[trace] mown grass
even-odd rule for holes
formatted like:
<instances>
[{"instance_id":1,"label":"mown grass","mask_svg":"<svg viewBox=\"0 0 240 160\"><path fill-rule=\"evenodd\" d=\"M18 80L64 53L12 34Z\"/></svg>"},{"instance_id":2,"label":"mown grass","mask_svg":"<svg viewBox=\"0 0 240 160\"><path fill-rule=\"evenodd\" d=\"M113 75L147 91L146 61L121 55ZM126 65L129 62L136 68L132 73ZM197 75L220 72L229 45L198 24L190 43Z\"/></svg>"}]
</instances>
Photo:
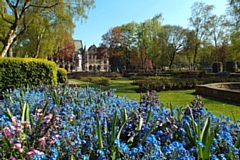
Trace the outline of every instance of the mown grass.
<instances>
[{"instance_id":1,"label":"mown grass","mask_svg":"<svg viewBox=\"0 0 240 160\"><path fill-rule=\"evenodd\" d=\"M131 85L132 81L126 78L120 78L115 80L111 80L111 85L107 86L102 86L74 79L70 79L70 81L74 82L79 83L83 86L95 87L100 88L104 91L109 89L111 88L115 88L116 90L115 94L119 96L124 96L131 99L139 101L140 99L141 94L137 92L136 94L135 89L139 87L135 85ZM233 112L237 119L240 119L240 104L236 104L229 101L227 101L219 99L206 96L202 96L202 102L204 102L204 105L207 110L212 112L216 115L220 115L221 114L232 117ZM192 101L193 101L196 95L194 90L180 90L178 91L168 91L158 92L160 102L163 102L165 106L167 106L171 103L174 106L184 106L188 104ZM141 93L144 94L146 93Z\"/></svg>"}]
</instances>

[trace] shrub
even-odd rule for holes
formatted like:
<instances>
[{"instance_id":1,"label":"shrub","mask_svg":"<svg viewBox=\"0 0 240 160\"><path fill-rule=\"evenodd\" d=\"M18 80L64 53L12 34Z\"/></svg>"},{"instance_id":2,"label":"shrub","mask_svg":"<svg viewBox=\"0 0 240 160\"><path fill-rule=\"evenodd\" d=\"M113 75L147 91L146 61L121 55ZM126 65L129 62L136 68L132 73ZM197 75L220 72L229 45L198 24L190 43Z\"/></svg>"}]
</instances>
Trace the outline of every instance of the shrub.
<instances>
[{"instance_id":1,"label":"shrub","mask_svg":"<svg viewBox=\"0 0 240 160\"><path fill-rule=\"evenodd\" d=\"M64 83L68 80L67 73L66 69L62 68L58 68L57 71L58 84L59 83Z\"/></svg>"},{"instance_id":2,"label":"shrub","mask_svg":"<svg viewBox=\"0 0 240 160\"><path fill-rule=\"evenodd\" d=\"M0 93L7 90L7 89L11 89L29 86L35 86L40 84L49 85L56 85L57 83L57 65L53 62L44 59L26 58L11 58L3 57L5 58L0 58Z\"/></svg>"},{"instance_id":3,"label":"shrub","mask_svg":"<svg viewBox=\"0 0 240 160\"><path fill-rule=\"evenodd\" d=\"M167 77L158 77L154 76L156 77L143 77L140 79L139 79L135 77L133 78L137 80L132 81L134 85L138 85L139 87L140 88L136 90L139 92L149 90L154 90L159 91L163 90L176 89L191 89L195 87L197 85L212 83L227 82L239 82L239 78L235 77L217 77L213 76L211 77L191 78L187 78Z\"/></svg>"},{"instance_id":4,"label":"shrub","mask_svg":"<svg viewBox=\"0 0 240 160\"><path fill-rule=\"evenodd\" d=\"M102 77L82 77L80 78L82 81L89 82L101 85L106 85L106 86L111 84L111 79L110 78Z\"/></svg>"}]
</instances>

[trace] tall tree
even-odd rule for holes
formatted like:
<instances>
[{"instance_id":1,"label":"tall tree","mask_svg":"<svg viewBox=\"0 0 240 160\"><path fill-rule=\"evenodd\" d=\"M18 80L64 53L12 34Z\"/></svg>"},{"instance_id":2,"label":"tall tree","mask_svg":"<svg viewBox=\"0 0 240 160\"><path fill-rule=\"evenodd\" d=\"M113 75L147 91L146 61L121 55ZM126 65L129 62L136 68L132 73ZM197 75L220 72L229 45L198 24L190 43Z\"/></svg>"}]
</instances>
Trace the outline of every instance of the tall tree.
<instances>
[{"instance_id":1,"label":"tall tree","mask_svg":"<svg viewBox=\"0 0 240 160\"><path fill-rule=\"evenodd\" d=\"M232 15L232 24L237 31L239 31L240 27L240 1L238 0L228 0L228 12L230 15L231 17Z\"/></svg>"},{"instance_id":2,"label":"tall tree","mask_svg":"<svg viewBox=\"0 0 240 160\"><path fill-rule=\"evenodd\" d=\"M228 0L228 12L231 18L230 20L231 30L232 31L231 34L230 39L231 37L231 42L230 49L231 51L234 55L237 60L239 60L240 58L240 1L238 0Z\"/></svg>"},{"instance_id":3,"label":"tall tree","mask_svg":"<svg viewBox=\"0 0 240 160\"><path fill-rule=\"evenodd\" d=\"M163 53L167 59L168 59L170 63L169 64L169 68L171 69L175 59L176 55L183 49L185 41L185 33L183 28L179 26L177 26L165 25L163 31L165 36L162 37L163 39L166 38L164 42L165 42L164 46L162 47L166 48L165 52Z\"/></svg>"},{"instance_id":4,"label":"tall tree","mask_svg":"<svg viewBox=\"0 0 240 160\"><path fill-rule=\"evenodd\" d=\"M219 57L220 52L219 51L219 47L222 46L228 46L230 41L230 36L228 24L229 24L228 19L223 15L219 16L215 15L211 17L211 27L209 29L209 40L213 42L213 46L215 47L215 57ZM217 58L216 60L218 60Z\"/></svg>"},{"instance_id":5,"label":"tall tree","mask_svg":"<svg viewBox=\"0 0 240 160\"><path fill-rule=\"evenodd\" d=\"M100 45L105 46L106 46L109 54L109 62L111 67L111 71L117 71L117 69L122 68L119 66L121 66L120 64L123 53L121 48L122 40L121 35L122 37L122 28L119 26L112 28L108 30L108 32L103 35L102 34L102 39L103 43Z\"/></svg>"},{"instance_id":6,"label":"tall tree","mask_svg":"<svg viewBox=\"0 0 240 160\"><path fill-rule=\"evenodd\" d=\"M189 69L191 69L193 56L194 56L194 42L196 39L194 31L187 29L184 30L186 36L185 37L183 51L183 55L186 57Z\"/></svg>"},{"instance_id":7,"label":"tall tree","mask_svg":"<svg viewBox=\"0 0 240 160\"><path fill-rule=\"evenodd\" d=\"M200 47L202 42L206 39L209 34L209 25L211 24L211 20L212 12L214 6L212 5L207 5L204 3L200 2L196 2L192 5L191 10L191 16L189 19L190 26L192 27L195 35L194 44L194 54L192 62L193 64L194 70L196 66L196 61L198 53L198 51Z\"/></svg>"},{"instance_id":8,"label":"tall tree","mask_svg":"<svg viewBox=\"0 0 240 160\"><path fill-rule=\"evenodd\" d=\"M136 35L136 46L138 49L138 54L141 60L141 67L145 69L146 69L146 62L148 58L148 48L149 50L151 39L150 41L150 36L151 22L148 20L147 20L143 22L138 24L137 26Z\"/></svg>"},{"instance_id":9,"label":"tall tree","mask_svg":"<svg viewBox=\"0 0 240 160\"><path fill-rule=\"evenodd\" d=\"M0 37L0 41L3 46L0 52L0 56L3 57L7 54L7 56L12 56L12 49L14 45L19 39L20 37L24 35L31 25L35 19L39 17L39 15L43 17L49 17L49 23L56 22L65 21L67 16L73 21L80 18L85 20L87 17L86 13L86 9L92 9L94 2L94 0L78 0L74 1L70 0L55 0L51 1L39 0L32 1L26 0L17 0L13 1L5 0L1 3L7 4L7 12L1 12L1 17L0 19L4 21L9 24L9 27L6 34ZM65 25L69 25L66 22Z\"/></svg>"},{"instance_id":10,"label":"tall tree","mask_svg":"<svg viewBox=\"0 0 240 160\"><path fill-rule=\"evenodd\" d=\"M159 34L162 28L163 28L161 22L162 24L162 15L160 14L155 15L152 19L148 20L148 21L150 25L149 27L150 27L149 37L150 41L150 45L148 49L149 55L148 53L148 58L153 64L153 66L156 70L158 66L159 67L160 60L161 56L161 47L159 39Z\"/></svg>"},{"instance_id":11,"label":"tall tree","mask_svg":"<svg viewBox=\"0 0 240 160\"><path fill-rule=\"evenodd\" d=\"M131 22L126 24L125 24L121 26L122 30L121 38L122 42L121 40L121 46L123 50L122 49L123 53L123 61L126 68L127 69L129 69L130 63L131 53L132 55L135 43L135 36L136 24L135 22Z\"/></svg>"}]
</instances>

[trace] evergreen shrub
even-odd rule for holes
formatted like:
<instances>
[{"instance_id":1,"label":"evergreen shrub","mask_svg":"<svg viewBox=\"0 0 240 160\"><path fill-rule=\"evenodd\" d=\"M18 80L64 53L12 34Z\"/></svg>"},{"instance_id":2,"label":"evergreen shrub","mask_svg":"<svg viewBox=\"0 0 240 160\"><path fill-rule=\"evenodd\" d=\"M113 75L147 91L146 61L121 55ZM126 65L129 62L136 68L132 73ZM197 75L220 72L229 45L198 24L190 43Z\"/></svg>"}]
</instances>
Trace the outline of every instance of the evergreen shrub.
<instances>
[{"instance_id":1,"label":"evergreen shrub","mask_svg":"<svg viewBox=\"0 0 240 160\"><path fill-rule=\"evenodd\" d=\"M26 58L13 58L3 57L5 58L0 58L0 93L7 90L8 89L13 89L20 88L28 86L35 86L40 84L47 85L56 85L57 83L57 65L53 62L44 59Z\"/></svg>"},{"instance_id":2,"label":"evergreen shrub","mask_svg":"<svg viewBox=\"0 0 240 160\"><path fill-rule=\"evenodd\" d=\"M57 82L60 83L65 83L68 79L67 73L66 69L62 68L58 68L57 71Z\"/></svg>"}]
</instances>

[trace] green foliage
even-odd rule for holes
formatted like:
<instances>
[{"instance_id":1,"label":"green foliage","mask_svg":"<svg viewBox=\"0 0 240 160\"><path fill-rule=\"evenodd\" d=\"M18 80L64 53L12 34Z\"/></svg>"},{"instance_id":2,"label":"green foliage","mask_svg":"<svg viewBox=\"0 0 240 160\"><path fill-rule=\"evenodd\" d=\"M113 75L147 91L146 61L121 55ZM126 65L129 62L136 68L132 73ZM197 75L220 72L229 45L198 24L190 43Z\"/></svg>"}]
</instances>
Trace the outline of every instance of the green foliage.
<instances>
[{"instance_id":1,"label":"green foliage","mask_svg":"<svg viewBox=\"0 0 240 160\"><path fill-rule=\"evenodd\" d=\"M197 124L196 122L193 116L192 117L191 115L192 119L191 124L187 123L186 126L187 135L190 141L190 145L199 147L198 148L198 159L210 159L210 148L214 138L215 138L217 133L219 132L220 128L219 126L216 126L215 129L210 129L211 119L212 118L208 117L203 124L203 126L201 129L201 120L199 114L198 117ZM192 111L190 108L191 114L192 115Z\"/></svg>"},{"instance_id":2,"label":"green foliage","mask_svg":"<svg viewBox=\"0 0 240 160\"><path fill-rule=\"evenodd\" d=\"M111 83L111 79L110 78L102 77L81 77L81 80L87 82L96 83L94 84L105 85L103 86L107 85L110 85Z\"/></svg>"},{"instance_id":3,"label":"green foliage","mask_svg":"<svg viewBox=\"0 0 240 160\"><path fill-rule=\"evenodd\" d=\"M60 83L64 83L68 80L67 73L66 69L62 68L58 68L57 71L57 80L58 78L57 82Z\"/></svg>"},{"instance_id":4,"label":"green foliage","mask_svg":"<svg viewBox=\"0 0 240 160\"><path fill-rule=\"evenodd\" d=\"M212 83L225 82L238 82L239 80L239 78L235 77L224 77L210 76L198 78L199 77L193 78L189 78L185 76L182 76L185 78L181 78L177 76L175 77L160 77L156 76L144 77L140 76L138 80L136 75L135 77L132 78L135 79L133 82L134 85L138 85L140 90L144 90L142 91L149 90L153 90L160 91L165 90L191 89L195 87L197 85Z\"/></svg>"},{"instance_id":5,"label":"green foliage","mask_svg":"<svg viewBox=\"0 0 240 160\"><path fill-rule=\"evenodd\" d=\"M5 91L8 89L13 89L30 86L34 86L42 84L47 85L56 85L57 83L57 65L53 62L42 59L24 58L0 58L0 92Z\"/></svg>"},{"instance_id":6,"label":"green foliage","mask_svg":"<svg viewBox=\"0 0 240 160\"><path fill-rule=\"evenodd\" d=\"M75 26L74 21L80 19L87 19L87 10L94 8L94 0L80 0L74 1L74 3L70 0L46 1L44 0L32 1L28 1L17 0L13 1L0 1L0 6L6 6L6 12L1 12L3 16L0 16L0 25L4 24L0 28L0 41L5 47L0 48L0 56L3 57L9 52L7 51L15 50L18 56L23 56L23 54L27 54L28 56L45 58L47 55L52 54L54 50L63 43L63 41L67 39L71 39L72 32ZM5 5L1 5L2 2ZM9 54L8 56L13 56Z\"/></svg>"}]
</instances>

